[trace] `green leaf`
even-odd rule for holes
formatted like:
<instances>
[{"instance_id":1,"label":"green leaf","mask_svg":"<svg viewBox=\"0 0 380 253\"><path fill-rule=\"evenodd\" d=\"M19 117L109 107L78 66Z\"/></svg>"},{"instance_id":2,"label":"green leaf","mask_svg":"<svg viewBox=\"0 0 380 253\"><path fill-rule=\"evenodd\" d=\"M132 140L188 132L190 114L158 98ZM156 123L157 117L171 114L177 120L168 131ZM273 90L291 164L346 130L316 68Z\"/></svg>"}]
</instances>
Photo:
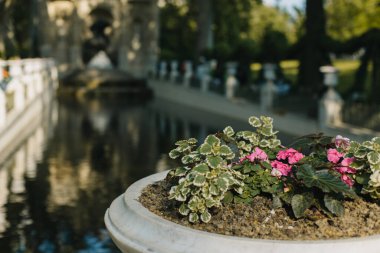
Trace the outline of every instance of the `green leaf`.
<instances>
[{"instance_id":1,"label":"green leaf","mask_svg":"<svg viewBox=\"0 0 380 253\"><path fill-rule=\"evenodd\" d=\"M232 137L235 133L232 127L231 126L227 126L223 131L224 134L229 137Z\"/></svg>"},{"instance_id":2,"label":"green leaf","mask_svg":"<svg viewBox=\"0 0 380 253\"><path fill-rule=\"evenodd\" d=\"M360 147L357 149L356 150L354 154L355 157L359 158L363 158L367 155L367 151L366 148Z\"/></svg>"},{"instance_id":3,"label":"green leaf","mask_svg":"<svg viewBox=\"0 0 380 253\"><path fill-rule=\"evenodd\" d=\"M175 145L179 146L185 144L189 143L188 142L187 140L177 140L179 141L175 142Z\"/></svg>"},{"instance_id":4,"label":"green leaf","mask_svg":"<svg viewBox=\"0 0 380 253\"><path fill-rule=\"evenodd\" d=\"M180 152L175 149L174 149L169 152L169 156L171 159L175 159L179 157L181 154Z\"/></svg>"},{"instance_id":5,"label":"green leaf","mask_svg":"<svg viewBox=\"0 0 380 253\"><path fill-rule=\"evenodd\" d=\"M194 160L192 156L186 155L181 158L181 162L184 164L188 164L194 162Z\"/></svg>"},{"instance_id":6,"label":"green leaf","mask_svg":"<svg viewBox=\"0 0 380 253\"><path fill-rule=\"evenodd\" d=\"M224 195L224 197L222 201L224 202L222 203L232 203L232 202L234 198L234 196L232 192L231 191L227 191Z\"/></svg>"},{"instance_id":7,"label":"green leaf","mask_svg":"<svg viewBox=\"0 0 380 253\"><path fill-rule=\"evenodd\" d=\"M273 128L269 127L265 127L261 129L260 128L260 133L265 136L268 137L275 135L277 132L273 132Z\"/></svg>"},{"instance_id":8,"label":"green leaf","mask_svg":"<svg viewBox=\"0 0 380 253\"><path fill-rule=\"evenodd\" d=\"M189 218L189 222L194 223L195 223L199 220L199 216L195 213L190 213Z\"/></svg>"},{"instance_id":9,"label":"green leaf","mask_svg":"<svg viewBox=\"0 0 380 253\"><path fill-rule=\"evenodd\" d=\"M219 189L213 184L211 184L209 190L210 194L214 195L216 195L214 196L219 195Z\"/></svg>"},{"instance_id":10,"label":"green leaf","mask_svg":"<svg viewBox=\"0 0 380 253\"><path fill-rule=\"evenodd\" d=\"M218 178L216 184L217 182L217 185L218 189L222 191L223 192L227 191L229 186L228 182L229 181L224 178Z\"/></svg>"},{"instance_id":11,"label":"green leaf","mask_svg":"<svg viewBox=\"0 0 380 253\"><path fill-rule=\"evenodd\" d=\"M219 149L220 155L225 156L232 156L230 155L234 153L232 152L231 148L226 145L222 145L221 147L220 145L220 151Z\"/></svg>"},{"instance_id":12,"label":"green leaf","mask_svg":"<svg viewBox=\"0 0 380 253\"><path fill-rule=\"evenodd\" d=\"M367 154L367 158L370 164L379 164L380 162L380 154L378 152L372 151Z\"/></svg>"},{"instance_id":13,"label":"green leaf","mask_svg":"<svg viewBox=\"0 0 380 253\"><path fill-rule=\"evenodd\" d=\"M202 213L201 213L200 217L201 219L204 223L208 223L211 219L211 214L206 210Z\"/></svg>"},{"instance_id":14,"label":"green leaf","mask_svg":"<svg viewBox=\"0 0 380 253\"><path fill-rule=\"evenodd\" d=\"M179 167L175 169L175 171L174 175L178 177L184 176L188 170L184 167Z\"/></svg>"},{"instance_id":15,"label":"green leaf","mask_svg":"<svg viewBox=\"0 0 380 253\"><path fill-rule=\"evenodd\" d=\"M195 196L191 197L191 198L188 203L188 208L192 211L196 211L198 209L198 205L200 201L200 198L196 196Z\"/></svg>"},{"instance_id":16,"label":"green leaf","mask_svg":"<svg viewBox=\"0 0 380 253\"><path fill-rule=\"evenodd\" d=\"M315 171L310 164L301 165L296 174L299 179L303 180L303 183L308 187L316 187L320 189L324 192L334 192L338 193L343 192L353 196L353 193L349 187L344 183L342 182L340 178L331 174L327 170L319 171Z\"/></svg>"},{"instance_id":17,"label":"green leaf","mask_svg":"<svg viewBox=\"0 0 380 253\"><path fill-rule=\"evenodd\" d=\"M196 175L194 179L193 184L198 187L203 186L205 184L206 180L205 176L204 176L200 174L199 174L197 175Z\"/></svg>"},{"instance_id":18,"label":"green leaf","mask_svg":"<svg viewBox=\"0 0 380 253\"><path fill-rule=\"evenodd\" d=\"M313 204L313 201L314 197L312 193L308 192L301 194L295 194L292 198L291 203L292 209L296 218L299 218L303 216L305 211Z\"/></svg>"},{"instance_id":19,"label":"green leaf","mask_svg":"<svg viewBox=\"0 0 380 253\"><path fill-rule=\"evenodd\" d=\"M201 163L203 164L199 164L195 166L192 170L193 171L203 175L207 173L208 171L209 173L209 166L208 168L207 164Z\"/></svg>"},{"instance_id":20,"label":"green leaf","mask_svg":"<svg viewBox=\"0 0 380 253\"><path fill-rule=\"evenodd\" d=\"M212 146L216 146L214 145L219 146L220 144L220 139L218 138L214 135L208 135L206 139L205 138L205 143L207 143Z\"/></svg>"},{"instance_id":21,"label":"green leaf","mask_svg":"<svg viewBox=\"0 0 380 253\"><path fill-rule=\"evenodd\" d=\"M281 145L281 141L278 139L273 139L271 140L270 141L270 148L275 148Z\"/></svg>"},{"instance_id":22,"label":"green leaf","mask_svg":"<svg viewBox=\"0 0 380 253\"><path fill-rule=\"evenodd\" d=\"M282 206L282 202L279 196L275 195L273 195L272 202L272 207L275 209L281 208Z\"/></svg>"},{"instance_id":23,"label":"green leaf","mask_svg":"<svg viewBox=\"0 0 380 253\"><path fill-rule=\"evenodd\" d=\"M363 147L367 148L372 150L374 145L373 144L371 141L364 141L362 144Z\"/></svg>"},{"instance_id":24,"label":"green leaf","mask_svg":"<svg viewBox=\"0 0 380 253\"><path fill-rule=\"evenodd\" d=\"M263 147L268 147L270 144L270 142L264 139L260 141L260 146Z\"/></svg>"},{"instance_id":25,"label":"green leaf","mask_svg":"<svg viewBox=\"0 0 380 253\"><path fill-rule=\"evenodd\" d=\"M198 141L198 140L194 138L190 138L187 140L188 144L193 145L197 143Z\"/></svg>"},{"instance_id":26,"label":"green leaf","mask_svg":"<svg viewBox=\"0 0 380 253\"><path fill-rule=\"evenodd\" d=\"M187 216L189 214L190 210L184 203L182 203L179 209L179 213L185 216Z\"/></svg>"},{"instance_id":27,"label":"green leaf","mask_svg":"<svg viewBox=\"0 0 380 253\"><path fill-rule=\"evenodd\" d=\"M222 164L223 160L220 156L207 156L206 161L208 165L212 168L216 168L220 165Z\"/></svg>"},{"instance_id":28,"label":"green leaf","mask_svg":"<svg viewBox=\"0 0 380 253\"><path fill-rule=\"evenodd\" d=\"M372 138L371 142L372 140L372 142L380 145L380 137L373 137L375 138Z\"/></svg>"},{"instance_id":29,"label":"green leaf","mask_svg":"<svg viewBox=\"0 0 380 253\"><path fill-rule=\"evenodd\" d=\"M354 175L355 181L360 184L363 185L368 185L369 179L370 181L370 175L372 175L368 173L364 173L362 174L358 174Z\"/></svg>"},{"instance_id":30,"label":"green leaf","mask_svg":"<svg viewBox=\"0 0 380 253\"><path fill-rule=\"evenodd\" d=\"M259 118L255 117L256 116L251 116L248 121L251 126L256 127L256 128L261 126L262 124Z\"/></svg>"},{"instance_id":31,"label":"green leaf","mask_svg":"<svg viewBox=\"0 0 380 253\"><path fill-rule=\"evenodd\" d=\"M265 124L263 125L272 125L273 123L273 118L265 116L260 116L260 120Z\"/></svg>"},{"instance_id":32,"label":"green leaf","mask_svg":"<svg viewBox=\"0 0 380 253\"><path fill-rule=\"evenodd\" d=\"M337 199L327 194L325 194L324 198L324 202L327 209L332 213L338 216L342 216L344 213L344 207L341 202Z\"/></svg>"},{"instance_id":33,"label":"green leaf","mask_svg":"<svg viewBox=\"0 0 380 253\"><path fill-rule=\"evenodd\" d=\"M211 145L207 143L204 143L200 146L199 151L202 155L206 155L211 154L212 147Z\"/></svg>"}]
</instances>

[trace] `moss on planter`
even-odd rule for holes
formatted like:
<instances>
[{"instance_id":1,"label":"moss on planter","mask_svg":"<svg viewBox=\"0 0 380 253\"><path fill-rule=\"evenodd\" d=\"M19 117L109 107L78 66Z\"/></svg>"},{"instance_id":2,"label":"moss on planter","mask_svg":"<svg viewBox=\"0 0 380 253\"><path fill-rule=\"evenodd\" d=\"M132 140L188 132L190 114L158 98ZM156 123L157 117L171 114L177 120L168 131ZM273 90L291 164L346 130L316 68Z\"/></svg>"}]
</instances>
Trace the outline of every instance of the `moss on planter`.
<instances>
[{"instance_id":1,"label":"moss on planter","mask_svg":"<svg viewBox=\"0 0 380 253\"><path fill-rule=\"evenodd\" d=\"M214 210L213 219L208 223L202 223L192 224L188 222L188 218L182 216L178 213L175 201L168 200L168 189L170 186L166 181L160 181L146 187L143 191L139 199L142 205L154 213L166 219L191 228L220 234L254 238L289 240L306 240L333 239L368 236L373 235L380 234L380 208L379 204L367 202L361 199L353 201L347 201L344 203L345 211L345 215L340 217L327 217L315 210L309 210L306 217L297 220L290 216L290 212L282 208L271 210L272 203L270 199L260 196L256 197L251 205L237 204L229 204L218 210Z\"/></svg>"}]
</instances>

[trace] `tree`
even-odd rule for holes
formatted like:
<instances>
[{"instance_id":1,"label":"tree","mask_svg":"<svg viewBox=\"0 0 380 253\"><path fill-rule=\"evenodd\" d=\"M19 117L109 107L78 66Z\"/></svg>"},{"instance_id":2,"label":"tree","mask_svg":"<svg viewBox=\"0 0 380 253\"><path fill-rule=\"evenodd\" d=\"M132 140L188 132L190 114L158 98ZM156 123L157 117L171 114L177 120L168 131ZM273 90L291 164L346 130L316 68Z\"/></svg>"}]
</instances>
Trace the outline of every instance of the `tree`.
<instances>
[{"instance_id":1,"label":"tree","mask_svg":"<svg viewBox=\"0 0 380 253\"><path fill-rule=\"evenodd\" d=\"M351 92L355 92L364 93L364 85L367 75L370 63L372 62L372 71L371 86L370 101L378 103L380 95L380 33L380 29L373 28L359 36L355 37L348 41L344 45L344 52L352 53L357 51L360 49L364 49L364 53L361 58L361 63L356 73L354 85Z\"/></svg>"},{"instance_id":2,"label":"tree","mask_svg":"<svg viewBox=\"0 0 380 253\"><path fill-rule=\"evenodd\" d=\"M320 66L331 63L328 54L328 46L329 40L326 34L326 27L325 29L326 21L323 4L324 0L306 0L306 6L305 34L298 43L297 48L300 63L299 68L298 79L299 85L303 91L309 94L315 94L321 91L323 87L322 84L321 75L319 70Z\"/></svg>"},{"instance_id":3,"label":"tree","mask_svg":"<svg viewBox=\"0 0 380 253\"><path fill-rule=\"evenodd\" d=\"M198 0L196 1L198 9L197 20L197 42L196 55L199 56L206 50L210 50L212 48L213 44L213 35L212 28L213 18L212 1L210 0Z\"/></svg>"},{"instance_id":4,"label":"tree","mask_svg":"<svg viewBox=\"0 0 380 253\"><path fill-rule=\"evenodd\" d=\"M373 28L380 28L380 2L377 0L327 0L326 3L327 29L328 34L335 40L344 41L361 35L365 32Z\"/></svg>"}]
</instances>

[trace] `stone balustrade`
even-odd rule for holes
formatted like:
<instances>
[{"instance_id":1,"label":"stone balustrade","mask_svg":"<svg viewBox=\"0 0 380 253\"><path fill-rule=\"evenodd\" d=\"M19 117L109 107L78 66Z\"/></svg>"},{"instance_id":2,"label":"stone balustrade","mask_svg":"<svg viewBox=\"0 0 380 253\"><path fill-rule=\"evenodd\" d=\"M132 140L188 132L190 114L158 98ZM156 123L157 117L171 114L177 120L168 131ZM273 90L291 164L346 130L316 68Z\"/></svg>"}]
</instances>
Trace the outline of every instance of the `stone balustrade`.
<instances>
[{"instance_id":1,"label":"stone balustrade","mask_svg":"<svg viewBox=\"0 0 380 253\"><path fill-rule=\"evenodd\" d=\"M18 60L0 61L0 134L4 132L7 128L11 127L16 120L37 98L48 99L51 97L58 85L58 72L54 61L50 59L24 59L22 60Z\"/></svg>"},{"instance_id":2,"label":"stone balustrade","mask_svg":"<svg viewBox=\"0 0 380 253\"><path fill-rule=\"evenodd\" d=\"M216 70L217 64L215 60L201 62L196 65L190 61L179 62L174 60L170 62L162 61L158 64L158 69L153 72L158 74L157 78L163 81L183 86L185 88L193 87L198 89L203 93L207 93L215 90L215 86L220 85L224 85L218 89L224 95L227 100L234 100L237 88L239 87L239 82L236 76L238 65L236 62L227 62L225 66L224 78L218 78L212 77L212 73ZM319 102L319 111L318 122L321 129L341 123L343 101L334 88L337 83L337 76L336 69L330 66L321 68L321 72L323 73L325 78L324 83L328 87L328 91L324 95ZM278 87L275 83L276 79L276 65L268 63L263 65L263 71L264 81L259 90L260 95L260 110L264 115L272 112L274 102L280 91Z\"/></svg>"}]
</instances>

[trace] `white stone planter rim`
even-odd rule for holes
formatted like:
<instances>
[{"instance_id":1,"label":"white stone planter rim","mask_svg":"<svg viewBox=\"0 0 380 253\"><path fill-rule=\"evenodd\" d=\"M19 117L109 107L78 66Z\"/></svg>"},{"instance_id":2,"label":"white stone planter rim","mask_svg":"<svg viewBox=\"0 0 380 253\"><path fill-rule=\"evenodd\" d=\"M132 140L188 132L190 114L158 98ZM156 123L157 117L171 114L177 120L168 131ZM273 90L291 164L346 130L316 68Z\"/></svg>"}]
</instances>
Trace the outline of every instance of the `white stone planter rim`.
<instances>
[{"instance_id":1,"label":"white stone planter rim","mask_svg":"<svg viewBox=\"0 0 380 253\"><path fill-rule=\"evenodd\" d=\"M362 251L368 253L380 253L380 235L376 235L362 238L354 238L331 240L302 241L255 239L222 235L196 230L168 221L146 209L138 200L143 188L152 183L162 179L167 175L167 171L149 176L138 181L131 185L124 194L114 200L105 215L105 224L112 238L118 247L124 252L157 252L168 253L172 252L189 253L198 253L202 252L213 253L253 252L268 253L306 253L322 253L326 252L343 253L357 253Z\"/></svg>"}]
</instances>

